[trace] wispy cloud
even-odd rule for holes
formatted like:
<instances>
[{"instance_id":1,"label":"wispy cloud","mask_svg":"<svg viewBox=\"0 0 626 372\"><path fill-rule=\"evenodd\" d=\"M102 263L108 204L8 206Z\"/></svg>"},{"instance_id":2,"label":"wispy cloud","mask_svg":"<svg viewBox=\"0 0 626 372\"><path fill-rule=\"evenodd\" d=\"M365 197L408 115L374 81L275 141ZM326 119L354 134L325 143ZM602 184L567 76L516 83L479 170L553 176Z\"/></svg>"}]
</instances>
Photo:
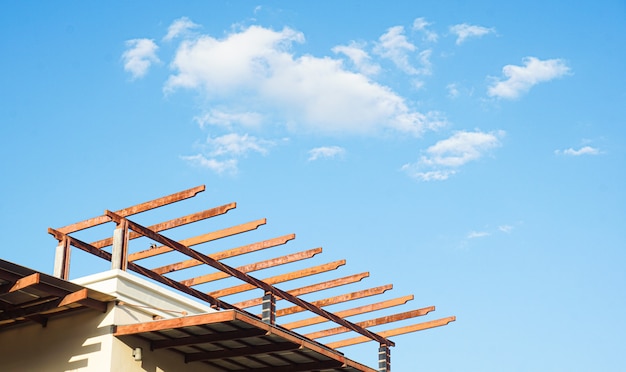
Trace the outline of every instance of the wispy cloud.
<instances>
[{"instance_id":1,"label":"wispy cloud","mask_svg":"<svg viewBox=\"0 0 626 372\"><path fill-rule=\"evenodd\" d=\"M218 159L208 158L200 153L195 155L187 156L181 156L182 159L193 165L198 166L202 168L208 169L218 174L228 173L229 174L236 174L238 171L238 163L236 159L216 160Z\"/></svg>"},{"instance_id":2,"label":"wispy cloud","mask_svg":"<svg viewBox=\"0 0 626 372\"><path fill-rule=\"evenodd\" d=\"M200 25L194 23L187 17L181 17L173 22L168 28L168 32L163 38L164 41L170 41L182 35L184 35L191 30L196 29L200 27Z\"/></svg>"},{"instance_id":3,"label":"wispy cloud","mask_svg":"<svg viewBox=\"0 0 626 372\"><path fill-rule=\"evenodd\" d=\"M467 239L473 239L485 237L492 235L488 232L482 231L472 231L467 235Z\"/></svg>"},{"instance_id":4,"label":"wispy cloud","mask_svg":"<svg viewBox=\"0 0 626 372\"><path fill-rule=\"evenodd\" d=\"M523 59L523 66L511 65L504 66L502 71L507 80L497 81L488 88L488 95L494 97L508 99L515 99L524 93L528 92L534 85L561 77L569 73L570 69L564 61L560 59L541 60L535 57L527 57Z\"/></svg>"},{"instance_id":5,"label":"wispy cloud","mask_svg":"<svg viewBox=\"0 0 626 372\"><path fill-rule=\"evenodd\" d=\"M331 49L335 53L341 53L347 56L352 62L355 66L358 71L366 75L374 75L380 72L380 66L376 63L372 62L372 58L364 49L363 45L353 42L346 46L337 46Z\"/></svg>"},{"instance_id":6,"label":"wispy cloud","mask_svg":"<svg viewBox=\"0 0 626 372\"><path fill-rule=\"evenodd\" d=\"M266 155L270 147L274 145L274 142L257 138L248 134L240 135L236 133L232 133L214 138L208 137L206 143L208 149L207 153L212 156L244 156L251 152L255 152Z\"/></svg>"},{"instance_id":7,"label":"wispy cloud","mask_svg":"<svg viewBox=\"0 0 626 372\"><path fill-rule=\"evenodd\" d=\"M514 227L510 225L500 225L499 227L498 225L498 230L504 233L511 233L513 231Z\"/></svg>"},{"instance_id":8,"label":"wispy cloud","mask_svg":"<svg viewBox=\"0 0 626 372\"><path fill-rule=\"evenodd\" d=\"M124 63L124 70L131 73L133 80L145 76L152 64L159 62L159 60L156 54L158 47L153 40L143 38L141 39L134 39L126 41L126 50L122 55L122 59Z\"/></svg>"},{"instance_id":9,"label":"wispy cloud","mask_svg":"<svg viewBox=\"0 0 626 372\"><path fill-rule=\"evenodd\" d=\"M472 161L478 160L482 157L490 150L501 145L500 139L505 135L504 131L489 132L489 133L478 131L471 132L463 131L459 131L447 139L441 140L426 150L426 155L422 156L416 163L405 164L402 168L408 175L421 181L444 180L456 173L458 168Z\"/></svg>"},{"instance_id":10,"label":"wispy cloud","mask_svg":"<svg viewBox=\"0 0 626 372\"><path fill-rule=\"evenodd\" d=\"M599 155L600 153L600 149L589 146L585 146L577 150L573 148L569 148L564 150L555 150L555 154L560 155L574 156L591 155Z\"/></svg>"},{"instance_id":11,"label":"wispy cloud","mask_svg":"<svg viewBox=\"0 0 626 372\"><path fill-rule=\"evenodd\" d=\"M404 33L404 27L400 26L396 26L388 29L386 33L380 36L379 40L374 50L374 52L382 57L387 58L393 62L399 69L410 75L416 75L420 72L414 67L410 61L410 57L418 48L408 40Z\"/></svg>"},{"instance_id":12,"label":"wispy cloud","mask_svg":"<svg viewBox=\"0 0 626 372\"><path fill-rule=\"evenodd\" d=\"M262 122L263 118L261 114L254 112L229 112L217 109L212 109L202 115L195 117L194 120L198 123L201 128L205 128L207 126L216 126L230 128L234 126L253 127L258 127Z\"/></svg>"},{"instance_id":13,"label":"wispy cloud","mask_svg":"<svg viewBox=\"0 0 626 372\"><path fill-rule=\"evenodd\" d=\"M461 44L469 38L481 37L490 33L494 33L496 29L480 26L474 25L470 25L466 23L454 25L450 27L450 32L457 35L456 44L459 45Z\"/></svg>"},{"instance_id":14,"label":"wispy cloud","mask_svg":"<svg viewBox=\"0 0 626 372\"><path fill-rule=\"evenodd\" d=\"M314 148L309 151L309 156L308 161L314 161L320 159L329 159L345 155L346 151L345 149L339 146L328 146L326 147L320 147Z\"/></svg>"},{"instance_id":15,"label":"wispy cloud","mask_svg":"<svg viewBox=\"0 0 626 372\"><path fill-rule=\"evenodd\" d=\"M424 33L424 39L427 41L432 42L436 42L438 39L438 34L435 32L428 29L426 28L432 24L428 22L427 22L425 18L423 17L419 17L421 18L416 18L413 23L413 30L415 30L420 31Z\"/></svg>"}]
</instances>

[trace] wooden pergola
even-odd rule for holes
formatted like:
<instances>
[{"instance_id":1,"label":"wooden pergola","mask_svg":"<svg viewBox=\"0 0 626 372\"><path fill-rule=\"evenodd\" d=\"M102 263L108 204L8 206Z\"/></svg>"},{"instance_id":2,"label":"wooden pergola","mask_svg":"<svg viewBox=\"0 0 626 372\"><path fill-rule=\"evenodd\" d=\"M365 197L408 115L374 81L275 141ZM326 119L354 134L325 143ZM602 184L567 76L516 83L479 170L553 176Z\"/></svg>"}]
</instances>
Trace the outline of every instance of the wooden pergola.
<instances>
[{"instance_id":1,"label":"wooden pergola","mask_svg":"<svg viewBox=\"0 0 626 372\"><path fill-rule=\"evenodd\" d=\"M236 207L236 203L230 203L149 226L143 226L129 218L134 215L193 197L206 189L203 185L113 212L108 210L102 215L60 228L47 230L59 241L55 256L54 275L62 279L69 279L70 251L73 247L110 261L113 269L130 270L210 304L217 312L199 316L183 317L177 320L158 320L148 323L118 326L116 333L119 337L134 335L149 340L154 347L165 347L183 354L186 362L201 361L221 370L250 370L260 372L266 370L304 371L339 370L372 371L372 369L346 359L335 349L370 341L379 343L379 371L390 371L390 348L396 344L389 337L446 325L455 320L454 316L374 332L369 329L423 316L435 310L432 306L379 316L365 321L351 322L349 317L403 305L413 299L413 295L403 296L335 312L324 310L328 306L379 295L391 289L391 284L355 291L307 302L300 297L306 294L320 294L324 291L358 282L369 276L369 272L348 275L289 290L281 290L276 285L300 278L330 272L345 264L345 259L260 279L248 273L268 268L283 267L291 263L308 259L322 252L320 247L235 267L222 263L226 259L280 246L295 238L295 234L289 234L217 252L204 253L192 247L254 230L267 222L265 218L179 240L168 238L163 231L222 215ZM73 233L111 222L116 223L112 236L88 243L75 238ZM170 253L174 257L187 256L184 260L173 260L158 267L148 268L140 264L142 260ZM226 278L237 278L240 284L224 288L218 287L210 291L200 290L199 286ZM207 273L184 280L176 280L168 277L185 269L204 267ZM231 304L220 298L245 292L260 289L260 295ZM287 323L277 322L279 317L307 311L311 316ZM226 327L230 343L220 336L217 318L238 325L234 327ZM143 236L152 242L149 249L131 249L132 241ZM302 334L293 330L329 322L331 327ZM324 343L319 339L348 333L346 338ZM204 331L195 334L189 327L203 327ZM283 356L287 349L301 358ZM260 314L254 314L247 309L260 307ZM304 356L305 351L313 353L318 357Z\"/></svg>"}]
</instances>

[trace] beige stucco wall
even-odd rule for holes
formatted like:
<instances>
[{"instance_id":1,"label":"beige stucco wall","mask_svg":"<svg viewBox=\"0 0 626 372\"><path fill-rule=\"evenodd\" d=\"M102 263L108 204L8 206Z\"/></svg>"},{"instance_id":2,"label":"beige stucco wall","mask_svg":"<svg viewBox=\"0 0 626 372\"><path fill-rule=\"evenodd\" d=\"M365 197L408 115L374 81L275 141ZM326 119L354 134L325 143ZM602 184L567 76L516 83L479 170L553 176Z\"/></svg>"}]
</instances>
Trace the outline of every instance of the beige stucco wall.
<instances>
[{"instance_id":1,"label":"beige stucco wall","mask_svg":"<svg viewBox=\"0 0 626 372\"><path fill-rule=\"evenodd\" d=\"M117 270L75 280L82 285L115 296L127 305L110 304L107 313L101 313L91 310L85 310L49 319L47 327L31 322L0 330L0 371L5 372L108 371L149 372L190 371L211 371L206 364L198 363L184 364L183 356L167 350L150 351L149 344L141 339L133 336L119 338L112 336L111 325L129 324L150 321L155 316L165 318L182 317L184 312L190 315L214 311L205 305L185 297L128 273ZM142 347L142 361L134 360L133 351L136 347Z\"/></svg>"}]
</instances>

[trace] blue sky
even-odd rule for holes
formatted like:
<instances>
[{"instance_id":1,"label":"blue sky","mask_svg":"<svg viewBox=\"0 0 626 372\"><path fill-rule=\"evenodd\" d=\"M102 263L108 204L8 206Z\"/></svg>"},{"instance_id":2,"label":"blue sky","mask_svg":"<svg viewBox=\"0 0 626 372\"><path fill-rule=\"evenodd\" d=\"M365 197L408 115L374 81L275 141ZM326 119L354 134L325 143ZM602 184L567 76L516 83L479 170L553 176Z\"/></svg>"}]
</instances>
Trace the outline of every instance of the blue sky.
<instances>
[{"instance_id":1,"label":"blue sky","mask_svg":"<svg viewBox=\"0 0 626 372\"><path fill-rule=\"evenodd\" d=\"M2 258L51 273L55 241L45 230L205 183L202 209L237 201L224 223L236 224L265 216L269 222L257 235L296 233L299 249L323 246L325 259L346 258L351 272L370 270L373 283L394 282L394 295L415 294L411 307L437 306L436 317L457 315L457 321L445 327L396 337L392 357L394 371L617 371L626 369L626 323L621 316L626 308L626 175L625 84L626 6L623 1L541 2L392 2L249 2L215 1L106 3L4 1L0 13L1 47L0 120ZM344 351L353 358L374 366L376 351L371 347ZM76 254L72 265L75 276L91 273L91 260Z\"/></svg>"}]
</instances>

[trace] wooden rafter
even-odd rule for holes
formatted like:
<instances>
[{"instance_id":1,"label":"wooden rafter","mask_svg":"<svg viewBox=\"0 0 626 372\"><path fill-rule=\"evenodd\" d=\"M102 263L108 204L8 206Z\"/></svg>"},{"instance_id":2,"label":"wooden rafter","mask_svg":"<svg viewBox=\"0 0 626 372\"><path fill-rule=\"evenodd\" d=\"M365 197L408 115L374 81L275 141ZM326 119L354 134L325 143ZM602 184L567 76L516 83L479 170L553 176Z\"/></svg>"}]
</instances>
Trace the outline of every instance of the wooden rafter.
<instances>
[{"instance_id":1,"label":"wooden rafter","mask_svg":"<svg viewBox=\"0 0 626 372\"><path fill-rule=\"evenodd\" d=\"M154 231L163 231L182 226L224 214L230 210L236 208L236 203L231 203L224 205L192 214L156 224L148 227ZM97 248L104 248L113 244L113 238L106 238L89 244ZM134 232L129 233L129 240L132 240L141 237L141 235Z\"/></svg>"},{"instance_id":2,"label":"wooden rafter","mask_svg":"<svg viewBox=\"0 0 626 372\"><path fill-rule=\"evenodd\" d=\"M259 262L237 267L237 270L246 273L252 272L264 269L286 264L310 258L322 252L322 247L295 253ZM228 278L228 274L220 271L215 273L208 274L181 281L181 283L190 286L197 285L221 279Z\"/></svg>"},{"instance_id":3,"label":"wooden rafter","mask_svg":"<svg viewBox=\"0 0 626 372\"><path fill-rule=\"evenodd\" d=\"M392 289L392 284L386 285L368 289L332 297L320 300L314 301L312 303L319 307L323 307L345 302L359 299L384 293L388 290ZM306 310L297 306L285 308L276 311L276 317L284 316L304 311Z\"/></svg>"},{"instance_id":4,"label":"wooden rafter","mask_svg":"<svg viewBox=\"0 0 626 372\"><path fill-rule=\"evenodd\" d=\"M336 261L284 274L271 277L261 280L265 283L272 285L301 278L337 269L339 267L345 265L346 260L339 260ZM210 292L209 294L217 298L225 296L239 293L251 290L255 288L255 286L251 284L242 284L237 286L226 288L216 291Z\"/></svg>"},{"instance_id":5,"label":"wooden rafter","mask_svg":"<svg viewBox=\"0 0 626 372\"><path fill-rule=\"evenodd\" d=\"M153 209L169 204L193 197L200 192L205 191L205 186L201 185L196 187L146 202L120 210L116 212L119 215L126 217ZM102 224L110 221L109 217L103 215L98 217L93 218L56 229L58 231L67 234Z\"/></svg>"},{"instance_id":6,"label":"wooden rafter","mask_svg":"<svg viewBox=\"0 0 626 372\"><path fill-rule=\"evenodd\" d=\"M311 285L287 291L289 293L295 296L297 296L333 288L357 282L369 276L369 272L361 272L363 273L356 274ZM248 300L233 304L239 308L247 308L259 305L262 303L262 297ZM278 297L275 299L279 300L282 298Z\"/></svg>"},{"instance_id":7,"label":"wooden rafter","mask_svg":"<svg viewBox=\"0 0 626 372\"><path fill-rule=\"evenodd\" d=\"M366 328L403 320L425 315L435 310L434 306L424 308L401 313L358 322L356 324ZM332 328L310 333L303 335L306 337L313 339L317 339L344 333L350 331L344 327L335 327Z\"/></svg>"},{"instance_id":8,"label":"wooden rafter","mask_svg":"<svg viewBox=\"0 0 626 372\"><path fill-rule=\"evenodd\" d=\"M237 256L257 251L274 247L285 244L289 241L295 239L295 234L290 234L279 237L231 249L216 253L210 254L208 256L216 260L220 260ZM152 269L153 271L159 274L164 274L204 264L196 259L191 259Z\"/></svg>"},{"instance_id":9,"label":"wooden rafter","mask_svg":"<svg viewBox=\"0 0 626 372\"><path fill-rule=\"evenodd\" d=\"M254 230L260 226L266 224L266 219L264 218L258 220L231 227L201 235L192 238L181 240L179 244L189 247L208 242ZM173 248L163 245L128 255L128 261L134 261L154 256L173 251Z\"/></svg>"},{"instance_id":10,"label":"wooden rafter","mask_svg":"<svg viewBox=\"0 0 626 372\"><path fill-rule=\"evenodd\" d=\"M452 316L431 321L400 328L379 332L379 334L385 337L390 337L403 334L424 330L447 325L448 324L456 320L456 316ZM356 337L340 341L328 343L327 346L334 349L353 345L370 341L370 340L364 337Z\"/></svg>"}]
</instances>

